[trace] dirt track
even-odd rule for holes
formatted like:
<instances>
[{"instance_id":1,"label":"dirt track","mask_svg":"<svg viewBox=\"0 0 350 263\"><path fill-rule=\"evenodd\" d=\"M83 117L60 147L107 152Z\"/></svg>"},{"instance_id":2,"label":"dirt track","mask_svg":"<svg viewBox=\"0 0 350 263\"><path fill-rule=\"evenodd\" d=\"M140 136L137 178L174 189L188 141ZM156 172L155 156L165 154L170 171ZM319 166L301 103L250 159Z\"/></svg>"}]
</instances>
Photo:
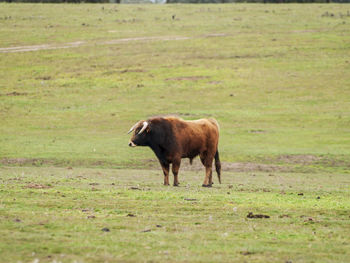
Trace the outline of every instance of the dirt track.
<instances>
[{"instance_id":1,"label":"dirt track","mask_svg":"<svg viewBox=\"0 0 350 263\"><path fill-rule=\"evenodd\" d=\"M300 167L307 168L310 172L310 169L316 169L315 167L311 168L310 165L316 166L320 164L319 169L324 165L338 167L347 167L347 164L339 160L333 160L331 165L329 159L311 155L281 155L264 163L248 162L221 162L222 166L222 171L243 172L300 172ZM63 167L67 165L66 161L55 160L35 158L0 158L0 164L7 166L43 166L41 165ZM142 160L142 163L135 164L134 166L129 164L129 168L142 169L159 169L159 163L156 158ZM188 160L183 159L181 163L181 169L188 171L203 171L203 166L198 158L193 160L193 165L189 164ZM100 160L95 162L93 162L88 165L89 167L100 166L114 167L117 164ZM78 167L86 165L78 162L72 163L70 165Z\"/></svg>"},{"instance_id":2,"label":"dirt track","mask_svg":"<svg viewBox=\"0 0 350 263\"><path fill-rule=\"evenodd\" d=\"M175 36L152 36L150 37L145 37L125 38L112 40L95 42L79 41L66 43L56 44L47 44L27 46L10 47L4 48L0 48L0 53L10 53L25 52L45 50L62 49L71 48L75 48L83 46L104 45L112 45L125 43L135 41L141 42L152 41L174 41L192 39L197 37ZM210 34L208 35L201 36L198 38L205 37L203 38L210 37L221 37L228 36L225 34Z\"/></svg>"}]
</instances>

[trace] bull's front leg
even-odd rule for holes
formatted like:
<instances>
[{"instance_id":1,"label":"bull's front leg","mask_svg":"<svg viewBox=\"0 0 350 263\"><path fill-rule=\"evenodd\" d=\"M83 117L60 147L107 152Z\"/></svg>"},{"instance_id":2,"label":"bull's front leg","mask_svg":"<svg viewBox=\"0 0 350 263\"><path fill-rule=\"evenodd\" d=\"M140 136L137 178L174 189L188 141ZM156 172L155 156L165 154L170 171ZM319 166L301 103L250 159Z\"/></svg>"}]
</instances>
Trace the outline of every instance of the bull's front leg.
<instances>
[{"instance_id":1,"label":"bull's front leg","mask_svg":"<svg viewBox=\"0 0 350 263\"><path fill-rule=\"evenodd\" d=\"M161 163L162 168L164 176L164 185L167 185L165 186L169 185L169 163Z\"/></svg>"},{"instance_id":2,"label":"bull's front leg","mask_svg":"<svg viewBox=\"0 0 350 263\"><path fill-rule=\"evenodd\" d=\"M156 155L159 161L163 171L164 177L164 185L169 185L169 163L166 159L164 153L159 146L155 145L152 148L152 149Z\"/></svg>"},{"instance_id":3,"label":"bull's front leg","mask_svg":"<svg viewBox=\"0 0 350 263\"><path fill-rule=\"evenodd\" d=\"M172 170L174 177L174 182L173 184L174 186L178 186L179 184L178 177L178 173L180 166L181 162L181 158L180 160L173 161L172 166Z\"/></svg>"}]
</instances>

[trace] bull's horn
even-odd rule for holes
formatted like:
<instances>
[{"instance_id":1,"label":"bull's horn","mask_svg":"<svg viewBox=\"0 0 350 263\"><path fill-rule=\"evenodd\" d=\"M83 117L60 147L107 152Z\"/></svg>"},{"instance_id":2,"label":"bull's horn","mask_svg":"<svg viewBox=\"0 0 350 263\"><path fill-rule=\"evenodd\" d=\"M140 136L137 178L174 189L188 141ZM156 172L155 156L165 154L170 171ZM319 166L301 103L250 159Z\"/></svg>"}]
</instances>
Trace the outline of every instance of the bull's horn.
<instances>
[{"instance_id":1,"label":"bull's horn","mask_svg":"<svg viewBox=\"0 0 350 263\"><path fill-rule=\"evenodd\" d=\"M143 126L141 130L140 130L138 134L140 134L147 128L148 124L148 122L144 121L143 124Z\"/></svg>"},{"instance_id":2,"label":"bull's horn","mask_svg":"<svg viewBox=\"0 0 350 263\"><path fill-rule=\"evenodd\" d=\"M132 132L138 124L140 122L138 122L134 124L128 132L128 134Z\"/></svg>"}]
</instances>

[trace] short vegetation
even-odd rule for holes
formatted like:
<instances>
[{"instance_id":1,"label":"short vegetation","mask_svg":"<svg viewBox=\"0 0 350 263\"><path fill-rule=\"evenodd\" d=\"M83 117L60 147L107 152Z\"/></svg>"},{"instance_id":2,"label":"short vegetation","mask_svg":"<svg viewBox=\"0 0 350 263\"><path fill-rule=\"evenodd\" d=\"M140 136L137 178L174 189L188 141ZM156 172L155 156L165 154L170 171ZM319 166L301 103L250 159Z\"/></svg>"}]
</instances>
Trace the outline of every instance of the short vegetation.
<instances>
[{"instance_id":1,"label":"short vegetation","mask_svg":"<svg viewBox=\"0 0 350 263\"><path fill-rule=\"evenodd\" d=\"M145 261L198 262L347 262L350 256L350 189L350 104L350 9L347 5L323 4L302 5L242 4L208 5L124 5L12 4L0 3L0 262L141 262ZM163 187L162 173L153 153L147 148L130 149L128 130L137 121L151 116L171 114L186 119L213 117L219 121L221 128L219 148L223 169L221 186L215 179L212 189L201 188L204 171L198 160L190 167L185 159L179 171L180 187Z\"/></svg>"}]
</instances>

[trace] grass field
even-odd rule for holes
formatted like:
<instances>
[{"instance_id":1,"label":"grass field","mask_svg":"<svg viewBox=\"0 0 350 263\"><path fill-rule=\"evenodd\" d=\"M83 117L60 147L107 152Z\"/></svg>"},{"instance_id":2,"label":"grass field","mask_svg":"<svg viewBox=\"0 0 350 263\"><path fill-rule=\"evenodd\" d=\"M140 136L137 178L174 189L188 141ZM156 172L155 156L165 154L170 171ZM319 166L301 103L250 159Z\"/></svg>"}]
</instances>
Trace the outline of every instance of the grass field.
<instances>
[{"instance_id":1,"label":"grass field","mask_svg":"<svg viewBox=\"0 0 350 263\"><path fill-rule=\"evenodd\" d=\"M348 262L350 254L350 213L350 179L348 175L337 174L261 173L236 173L228 172L224 174L225 183L209 189L200 187L203 176L203 172L185 171L180 176L181 187L165 187L161 185L162 178L157 170L88 169L42 168L1 168L0 186L0 240L1 262L34 262L38 260L42 262L155 262L163 261L178 262ZM246 218L249 212L266 215L271 218Z\"/></svg>"},{"instance_id":2,"label":"grass field","mask_svg":"<svg viewBox=\"0 0 350 263\"><path fill-rule=\"evenodd\" d=\"M44 44L58 44L85 41L81 47L30 52L0 53L1 124L0 131L0 156L12 159L39 158L49 163L127 167L141 164L154 156L148 149L134 151L126 147L128 139L126 132L137 120L160 114L176 114L188 119L212 116L218 119L222 128L220 149L223 162L256 162L277 163L287 155L315 155L316 165L328 167L330 162L341 169L348 168L350 148L350 104L350 61L348 57L350 46L350 17L345 15L347 5L134 5L40 5L1 4L0 12L1 44L2 48ZM117 39L153 36L180 36L189 38L182 40L131 41L115 44L102 44Z\"/></svg>"},{"instance_id":3,"label":"grass field","mask_svg":"<svg viewBox=\"0 0 350 263\"><path fill-rule=\"evenodd\" d=\"M0 2L0 262L123 262L158 261L289 262L348 262L350 247L350 183L350 6L334 4L287 5L234 4L212 5L6 4ZM204 174L197 161L191 169L185 161L180 170L181 187L163 187L161 172L152 152L145 148L129 149L127 131L138 120L165 114L177 115L185 119L216 117L221 127L219 151L223 165L223 184L206 190L200 187ZM251 219L246 217L249 212L266 215L271 218Z\"/></svg>"}]
</instances>

